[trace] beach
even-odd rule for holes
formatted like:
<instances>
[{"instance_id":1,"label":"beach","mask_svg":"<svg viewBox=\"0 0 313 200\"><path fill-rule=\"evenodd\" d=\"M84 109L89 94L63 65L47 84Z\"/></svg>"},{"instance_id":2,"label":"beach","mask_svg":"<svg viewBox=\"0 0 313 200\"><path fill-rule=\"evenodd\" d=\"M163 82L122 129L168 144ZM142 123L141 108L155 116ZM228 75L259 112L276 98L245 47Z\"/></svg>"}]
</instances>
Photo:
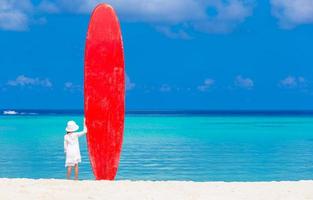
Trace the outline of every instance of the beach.
<instances>
[{"instance_id":1,"label":"beach","mask_svg":"<svg viewBox=\"0 0 313 200\"><path fill-rule=\"evenodd\" d=\"M51 179L0 179L0 199L7 200L16 200L39 199L43 200L66 199L84 200L89 199L95 200L100 199L120 200L124 199L133 200L152 200L156 199L169 200L177 199L184 200L205 200L209 199L220 200L293 200L313 200L313 181L277 182L198 182L158 181L154 182L150 181L94 181L90 180L80 181L74 181Z\"/></svg>"}]
</instances>

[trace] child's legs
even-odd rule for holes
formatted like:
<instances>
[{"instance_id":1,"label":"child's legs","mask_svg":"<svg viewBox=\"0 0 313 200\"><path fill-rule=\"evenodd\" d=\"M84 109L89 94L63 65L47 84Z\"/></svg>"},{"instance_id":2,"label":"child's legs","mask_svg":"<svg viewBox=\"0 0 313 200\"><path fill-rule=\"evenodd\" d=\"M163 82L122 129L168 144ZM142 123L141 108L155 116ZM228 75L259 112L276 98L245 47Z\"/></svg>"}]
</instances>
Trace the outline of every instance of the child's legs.
<instances>
[{"instance_id":1,"label":"child's legs","mask_svg":"<svg viewBox=\"0 0 313 200\"><path fill-rule=\"evenodd\" d=\"M72 170L72 166L68 166L67 169L67 179L70 179Z\"/></svg>"},{"instance_id":2,"label":"child's legs","mask_svg":"<svg viewBox=\"0 0 313 200\"><path fill-rule=\"evenodd\" d=\"M78 168L78 164L79 163L75 164L75 180L78 180L78 172L79 172Z\"/></svg>"}]
</instances>

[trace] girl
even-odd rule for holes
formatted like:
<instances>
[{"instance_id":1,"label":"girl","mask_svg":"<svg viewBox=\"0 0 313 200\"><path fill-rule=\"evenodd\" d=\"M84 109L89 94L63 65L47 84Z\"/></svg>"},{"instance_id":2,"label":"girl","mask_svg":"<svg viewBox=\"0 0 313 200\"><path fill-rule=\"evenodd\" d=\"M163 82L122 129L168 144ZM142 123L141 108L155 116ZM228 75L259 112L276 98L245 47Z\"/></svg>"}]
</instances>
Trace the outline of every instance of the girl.
<instances>
[{"instance_id":1,"label":"girl","mask_svg":"<svg viewBox=\"0 0 313 200\"><path fill-rule=\"evenodd\" d=\"M81 157L78 138L79 137L87 133L87 129L84 122L84 127L83 131L79 132L75 132L79 129L79 126L74 122L76 121L68 121L66 129L65 129L67 133L64 137L64 151L66 156L65 167L67 167L67 179L70 179L73 166L75 169L75 180L78 180L78 165L81 161Z\"/></svg>"}]
</instances>

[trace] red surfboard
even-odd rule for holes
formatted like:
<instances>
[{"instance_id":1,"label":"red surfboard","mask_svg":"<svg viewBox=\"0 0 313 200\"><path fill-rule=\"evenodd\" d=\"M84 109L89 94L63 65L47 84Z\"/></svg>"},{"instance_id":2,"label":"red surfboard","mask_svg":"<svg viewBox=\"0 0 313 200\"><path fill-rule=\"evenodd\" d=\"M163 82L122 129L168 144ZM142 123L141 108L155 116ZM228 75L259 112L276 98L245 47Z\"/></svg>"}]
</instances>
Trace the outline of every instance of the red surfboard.
<instances>
[{"instance_id":1,"label":"red surfboard","mask_svg":"<svg viewBox=\"0 0 313 200\"><path fill-rule=\"evenodd\" d=\"M110 5L104 4L100 4L94 10L91 17L88 30L85 49L84 74L84 104L86 123L88 130L87 137L87 141L90 160L94 175L97 180L113 180L116 175L119 163L122 145L124 126L125 104L125 82L124 61L122 39L119 22L114 10Z\"/></svg>"}]
</instances>

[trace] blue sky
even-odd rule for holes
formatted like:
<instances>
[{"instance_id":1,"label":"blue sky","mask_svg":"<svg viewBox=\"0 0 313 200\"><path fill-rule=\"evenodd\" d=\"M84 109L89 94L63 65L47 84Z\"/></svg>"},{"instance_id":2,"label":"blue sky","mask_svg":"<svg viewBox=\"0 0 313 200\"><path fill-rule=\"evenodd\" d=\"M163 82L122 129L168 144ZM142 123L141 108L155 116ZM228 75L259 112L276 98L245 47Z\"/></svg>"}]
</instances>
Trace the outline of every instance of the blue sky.
<instances>
[{"instance_id":1,"label":"blue sky","mask_svg":"<svg viewBox=\"0 0 313 200\"><path fill-rule=\"evenodd\" d=\"M120 18L123 35L127 76L127 98L126 104L128 110L153 109L171 110L176 109L206 109L210 110L231 109L313 109L313 38L313 0L267 0L263 1L249 0L146 0L108 0L116 9ZM104 1L94 0L54 0L1 0L0 5L0 108L79 109L83 108L83 61L85 37L91 10L98 3Z\"/></svg>"}]
</instances>

